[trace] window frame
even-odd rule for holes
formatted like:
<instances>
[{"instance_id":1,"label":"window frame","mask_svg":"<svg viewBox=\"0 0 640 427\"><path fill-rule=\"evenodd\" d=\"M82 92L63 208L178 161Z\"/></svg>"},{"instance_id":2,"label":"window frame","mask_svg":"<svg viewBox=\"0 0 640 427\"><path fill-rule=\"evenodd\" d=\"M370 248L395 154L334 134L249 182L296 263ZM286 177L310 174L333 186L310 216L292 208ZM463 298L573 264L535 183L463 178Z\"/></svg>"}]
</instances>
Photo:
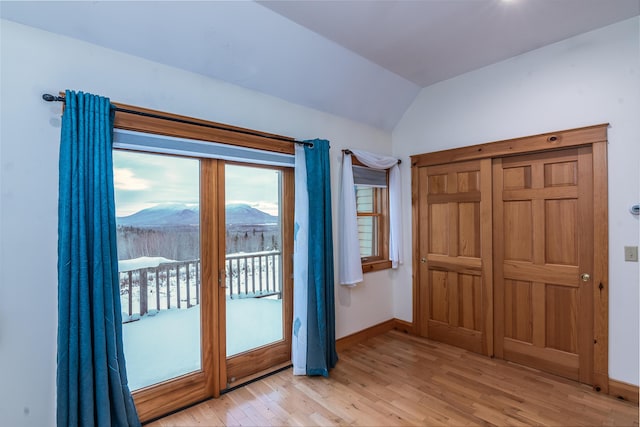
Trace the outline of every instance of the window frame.
<instances>
[{"instance_id":1,"label":"window frame","mask_svg":"<svg viewBox=\"0 0 640 427\"><path fill-rule=\"evenodd\" d=\"M387 185L385 188L373 187L373 204L374 212L358 212L356 207L356 213L357 217L374 217L378 218L376 230L377 234L377 256L361 257L361 262L363 273L388 269L392 268L392 263L389 257L389 170L386 171ZM352 156L352 166L367 167L354 156Z\"/></svg>"}]
</instances>

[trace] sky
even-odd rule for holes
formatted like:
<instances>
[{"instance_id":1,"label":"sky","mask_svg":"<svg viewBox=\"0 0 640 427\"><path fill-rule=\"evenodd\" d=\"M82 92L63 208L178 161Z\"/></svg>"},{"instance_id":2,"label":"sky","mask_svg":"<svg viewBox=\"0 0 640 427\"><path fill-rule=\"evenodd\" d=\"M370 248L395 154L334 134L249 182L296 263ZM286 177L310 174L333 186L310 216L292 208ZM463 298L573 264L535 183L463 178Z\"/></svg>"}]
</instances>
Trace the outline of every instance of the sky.
<instances>
[{"instance_id":1,"label":"sky","mask_svg":"<svg viewBox=\"0 0 640 427\"><path fill-rule=\"evenodd\" d=\"M116 207L116 215L120 217L130 215L143 209L166 203L180 203L196 206L199 202L199 160L174 156L132 152L114 149L113 154ZM278 173L272 169L257 167L225 165L225 203L244 203L273 215L278 215Z\"/></svg>"}]
</instances>

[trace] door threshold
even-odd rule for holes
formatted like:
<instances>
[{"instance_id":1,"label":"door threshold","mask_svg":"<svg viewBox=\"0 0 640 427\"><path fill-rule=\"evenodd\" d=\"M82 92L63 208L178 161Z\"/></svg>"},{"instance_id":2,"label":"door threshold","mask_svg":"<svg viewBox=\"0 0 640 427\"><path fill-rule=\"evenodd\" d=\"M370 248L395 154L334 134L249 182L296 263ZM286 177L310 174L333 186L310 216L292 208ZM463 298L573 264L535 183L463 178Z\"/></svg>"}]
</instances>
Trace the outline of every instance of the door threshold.
<instances>
[{"instance_id":1,"label":"door threshold","mask_svg":"<svg viewBox=\"0 0 640 427\"><path fill-rule=\"evenodd\" d=\"M287 361L273 366L269 368L256 373L233 381L227 384L227 388L221 391L220 393L223 394L227 393L236 389L262 379L279 372L283 371L292 367L291 361Z\"/></svg>"}]
</instances>

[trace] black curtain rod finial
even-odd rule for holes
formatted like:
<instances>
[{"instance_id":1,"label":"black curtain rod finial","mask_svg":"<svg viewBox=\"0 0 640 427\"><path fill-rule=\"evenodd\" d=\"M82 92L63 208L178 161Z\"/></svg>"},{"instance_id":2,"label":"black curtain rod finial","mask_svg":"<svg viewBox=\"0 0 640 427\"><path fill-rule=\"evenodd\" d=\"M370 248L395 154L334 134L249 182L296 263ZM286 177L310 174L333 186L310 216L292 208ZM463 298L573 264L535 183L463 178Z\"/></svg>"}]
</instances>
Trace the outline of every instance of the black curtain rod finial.
<instances>
[{"instance_id":1,"label":"black curtain rod finial","mask_svg":"<svg viewBox=\"0 0 640 427\"><path fill-rule=\"evenodd\" d=\"M42 99L48 102L60 101L61 102L65 101L65 99L64 97L56 96L49 94L43 94L42 97Z\"/></svg>"}]
</instances>

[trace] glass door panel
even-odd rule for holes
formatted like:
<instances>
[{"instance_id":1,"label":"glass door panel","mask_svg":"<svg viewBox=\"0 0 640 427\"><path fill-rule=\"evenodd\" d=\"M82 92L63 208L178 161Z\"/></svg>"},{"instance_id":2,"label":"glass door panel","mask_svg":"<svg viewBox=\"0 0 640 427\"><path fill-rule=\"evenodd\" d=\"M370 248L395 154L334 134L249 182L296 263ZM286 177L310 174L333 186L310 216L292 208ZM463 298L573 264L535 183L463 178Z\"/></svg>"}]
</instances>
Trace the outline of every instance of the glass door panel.
<instances>
[{"instance_id":1,"label":"glass door panel","mask_svg":"<svg viewBox=\"0 0 640 427\"><path fill-rule=\"evenodd\" d=\"M113 154L117 226L117 237L124 348L130 389L133 391L201 370L201 329L200 310L201 296L200 229L200 162L194 159L115 150Z\"/></svg>"},{"instance_id":2,"label":"glass door panel","mask_svg":"<svg viewBox=\"0 0 640 427\"><path fill-rule=\"evenodd\" d=\"M225 265L220 274L226 278L221 284L218 301L223 325L220 331L220 357L227 362L220 365L220 389L233 387L256 375L285 366L290 362L292 325L292 292L293 212L294 174L292 168L264 167L237 163L225 165L220 181L224 181L225 219L225 238L219 241L226 249L219 252L225 256L219 261Z\"/></svg>"},{"instance_id":3,"label":"glass door panel","mask_svg":"<svg viewBox=\"0 0 640 427\"><path fill-rule=\"evenodd\" d=\"M225 264L226 286L225 296L226 312L226 356L231 357L276 342L283 340L282 234L281 203L282 171L275 169L227 164L225 168L225 218L226 234L225 243L226 249Z\"/></svg>"}]
</instances>

